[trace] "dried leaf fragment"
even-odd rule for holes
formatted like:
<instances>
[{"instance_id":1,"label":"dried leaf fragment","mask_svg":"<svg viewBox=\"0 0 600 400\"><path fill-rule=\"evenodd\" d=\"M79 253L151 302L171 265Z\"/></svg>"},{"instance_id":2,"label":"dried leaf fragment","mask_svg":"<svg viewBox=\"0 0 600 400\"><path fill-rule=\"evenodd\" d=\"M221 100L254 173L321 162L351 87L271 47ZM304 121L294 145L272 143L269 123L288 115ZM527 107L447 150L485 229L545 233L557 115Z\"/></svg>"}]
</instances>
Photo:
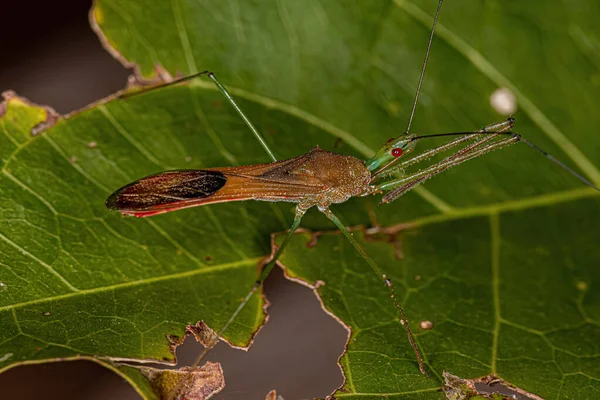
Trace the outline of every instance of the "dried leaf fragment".
<instances>
[{"instance_id":1,"label":"dried leaf fragment","mask_svg":"<svg viewBox=\"0 0 600 400\"><path fill-rule=\"evenodd\" d=\"M205 347L210 349L215 346L218 342L218 337L214 331L206 325L203 321L200 321L194 325L189 325L186 327L186 331L194 335L196 341L200 343Z\"/></svg>"},{"instance_id":2,"label":"dried leaf fragment","mask_svg":"<svg viewBox=\"0 0 600 400\"><path fill-rule=\"evenodd\" d=\"M219 363L214 363L208 362L201 367L184 367L174 370L165 370L148 367L138 367L141 371L148 379L155 393L162 399L193 400L205 400L220 392L225 386L223 371Z\"/></svg>"},{"instance_id":3,"label":"dried leaf fragment","mask_svg":"<svg viewBox=\"0 0 600 400\"><path fill-rule=\"evenodd\" d=\"M477 391L474 384L471 380L465 379L460 378L447 372L443 372L443 376L445 381L443 388L444 393L449 400L461 400L468 399L474 396L478 395Z\"/></svg>"},{"instance_id":4,"label":"dried leaf fragment","mask_svg":"<svg viewBox=\"0 0 600 400\"><path fill-rule=\"evenodd\" d=\"M283 396L277 394L276 390L273 389L266 395L265 400L285 400Z\"/></svg>"},{"instance_id":5,"label":"dried leaf fragment","mask_svg":"<svg viewBox=\"0 0 600 400\"><path fill-rule=\"evenodd\" d=\"M475 379L463 379L447 372L443 372L444 382L443 390L448 400L485 399L493 399L497 400L506 399L520 399L543 400L542 398L517 387L493 375L490 375Z\"/></svg>"}]
</instances>

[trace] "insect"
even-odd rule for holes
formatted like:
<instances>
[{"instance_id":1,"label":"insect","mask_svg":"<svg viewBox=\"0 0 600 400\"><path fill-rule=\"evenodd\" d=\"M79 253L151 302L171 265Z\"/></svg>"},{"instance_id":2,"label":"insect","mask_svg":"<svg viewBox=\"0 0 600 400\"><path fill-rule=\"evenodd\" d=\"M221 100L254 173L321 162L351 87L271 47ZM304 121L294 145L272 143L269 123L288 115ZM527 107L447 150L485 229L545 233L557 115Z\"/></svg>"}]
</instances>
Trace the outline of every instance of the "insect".
<instances>
[{"instance_id":1,"label":"insect","mask_svg":"<svg viewBox=\"0 0 600 400\"><path fill-rule=\"evenodd\" d=\"M598 190L593 184L513 131L515 121L511 118L485 127L478 131L427 135L416 135L409 133L414 116L436 26L442 4L440 0L436 13L408 124L404 134L387 142L373 157L365 161L350 156L333 153L316 147L307 153L287 160L277 160L261 135L213 73L206 71L173 81L166 85L178 83L204 75L209 77L237 111L273 161L264 164L203 169L166 171L140 179L121 188L111 195L106 202L107 207L126 215L148 217L185 208L224 202L255 200L277 202L291 202L296 204L296 212L294 220L277 252L263 269L254 286L218 334L222 334L266 278L299 226L304 214L314 206L331 220L366 261L388 290L413 350L421 372L428 373L392 282L383 270L352 235L331 209L331 205L342 203L352 197L384 194L381 203L390 203L427 180L453 167L492 151L520 142L527 144L568 170L579 179ZM442 136L455 137L443 144L422 152L416 152L417 143L428 138ZM451 153L440 161L426 164L435 155ZM424 168L410 172L413 167L425 164Z\"/></svg>"}]
</instances>

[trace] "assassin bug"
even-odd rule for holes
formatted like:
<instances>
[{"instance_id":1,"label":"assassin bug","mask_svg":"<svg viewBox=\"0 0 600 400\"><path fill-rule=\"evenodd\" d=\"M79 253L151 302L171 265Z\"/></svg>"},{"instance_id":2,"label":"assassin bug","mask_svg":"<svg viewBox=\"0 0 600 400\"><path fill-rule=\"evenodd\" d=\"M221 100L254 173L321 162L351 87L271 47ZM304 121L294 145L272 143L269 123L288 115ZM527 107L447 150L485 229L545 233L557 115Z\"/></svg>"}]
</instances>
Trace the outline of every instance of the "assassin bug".
<instances>
[{"instance_id":1,"label":"assassin bug","mask_svg":"<svg viewBox=\"0 0 600 400\"><path fill-rule=\"evenodd\" d=\"M531 146L587 184L598 190L593 184L513 131L514 122L512 118L489 125L478 131L428 135L409 134L415 112L437 22L442 4L440 0L435 16L427 49L407 127L403 135L389 141L370 160L364 161L354 157L334 153L315 147L308 153L286 160L277 160L261 135L213 73L206 71L169 82L169 85L207 75L236 110L273 161L265 164L192 170L166 171L140 179L119 189L107 199L106 206L123 214L139 217L147 217L180 209L216 203L250 200L296 202L296 212L294 220L277 252L263 269L254 286L218 334L223 333L267 277L292 237L307 210L315 206L333 222L365 260L387 288L399 315L399 319L406 332L422 373L427 371L392 282L378 264L367 253L330 208L332 204L342 203L354 196L364 196L385 193L381 202L390 203L430 178L464 162L495 150L520 142ZM458 136L448 142L420 153L415 152L417 142L428 137ZM459 148L444 159L413 172L407 172L410 167L423 163L433 156Z\"/></svg>"}]
</instances>

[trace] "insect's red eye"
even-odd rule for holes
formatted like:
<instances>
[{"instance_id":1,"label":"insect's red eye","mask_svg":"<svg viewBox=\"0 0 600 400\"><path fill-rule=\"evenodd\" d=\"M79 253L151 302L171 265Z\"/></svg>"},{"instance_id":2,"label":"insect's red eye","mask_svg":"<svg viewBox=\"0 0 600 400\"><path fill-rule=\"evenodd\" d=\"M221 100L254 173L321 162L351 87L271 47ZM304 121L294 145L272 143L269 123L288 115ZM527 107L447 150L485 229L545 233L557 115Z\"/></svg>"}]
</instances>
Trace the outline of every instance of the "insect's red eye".
<instances>
[{"instance_id":1,"label":"insect's red eye","mask_svg":"<svg viewBox=\"0 0 600 400\"><path fill-rule=\"evenodd\" d=\"M391 154L395 157L399 157L402 153L402 149L400 148L393 148Z\"/></svg>"}]
</instances>

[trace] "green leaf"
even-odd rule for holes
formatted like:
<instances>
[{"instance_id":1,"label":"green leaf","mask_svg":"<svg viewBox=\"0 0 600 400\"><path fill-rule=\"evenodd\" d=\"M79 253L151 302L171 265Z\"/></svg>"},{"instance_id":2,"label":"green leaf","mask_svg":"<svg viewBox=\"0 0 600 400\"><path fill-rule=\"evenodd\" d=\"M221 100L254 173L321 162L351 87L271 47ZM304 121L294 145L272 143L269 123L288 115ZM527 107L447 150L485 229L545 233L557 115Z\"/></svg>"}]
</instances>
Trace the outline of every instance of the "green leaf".
<instances>
[{"instance_id":1,"label":"green leaf","mask_svg":"<svg viewBox=\"0 0 600 400\"><path fill-rule=\"evenodd\" d=\"M590 289L600 280L597 268L597 237L593 234L596 218L600 217L599 202L597 198L555 204L551 206L486 212L468 217L443 217L433 220L416 220L407 228L393 233L370 235L364 244L395 284L432 374L432 380L419 375L414 356L386 289L342 235L336 233L320 235L316 247L311 234L298 234L281 259L289 274L317 286L317 291L327 309L347 324L352 331L348 349L342 360L347 381L339 397L378 398L382 392L402 399L429 392L432 398L440 397L436 391L441 384L443 370L466 378L494 374L521 388L545 397L561 391L565 394L579 390L582 398L591 398L600 388L595 378L598 374L598 340L600 336L598 299ZM432 330L420 329L420 321L431 321Z\"/></svg>"},{"instance_id":2,"label":"green leaf","mask_svg":"<svg viewBox=\"0 0 600 400\"><path fill-rule=\"evenodd\" d=\"M26 104L19 97L7 100L1 126L3 136L1 185L2 213L0 249L2 260L0 310L2 343L3 364L86 354L124 358L173 359L167 335L183 336L186 326L202 319L211 326L222 326L256 278L258 262L268 251L268 234L285 227L285 209L262 208L256 203L243 208L228 205L206 210L204 215L176 213L166 218L142 220L122 217L105 209L104 200L112 190L137 176L170 167L178 162L196 168L215 159L215 150L198 134L173 136L181 124L174 115L170 125L135 140L127 131L127 122L137 125L136 132L144 133L137 106L147 110L143 115L154 109L152 97L138 96L130 105L118 101L103 105L61 121L43 135L31 136L28 132L46 117L44 109ZM226 337L235 345L248 345L249 333L256 330L263 320L260 298L255 297L234 322ZM159 149L167 143L178 145L182 152L162 155ZM223 228L234 224L243 227L237 234ZM186 148L198 149L188 163ZM213 123L230 125L228 118ZM166 115L154 114L154 118L171 119ZM176 111L182 104L170 104ZM258 233L248 236L247 229Z\"/></svg>"},{"instance_id":3,"label":"green leaf","mask_svg":"<svg viewBox=\"0 0 600 400\"><path fill-rule=\"evenodd\" d=\"M29 131L47 118L47 111L11 98L1 119L0 232L0 368L41 360L89 355L123 358L173 358L166 335L184 336L186 326L203 319L215 331L224 324L256 278L258 261L270 252L269 235L290 225L292 206L261 203L218 204L143 220L123 218L106 211L102 203L112 191L137 178L169 168L193 168L269 161L253 137L210 82L199 80L185 86L172 87L96 106L62 120L41 135L32 137ZM338 233L323 234L314 248L307 248L308 234L298 234L282 260L290 273L311 283L326 282L318 288L326 306L354 330L342 363L348 380L336 397L441 398L442 370L468 379L493 373L524 389L544 396L594 398L599 390L600 300L592 288L599 284L596 221L600 208L593 192L526 146L516 145L449 171L392 204L377 208L377 198L354 199L333 209L348 225L378 225L386 229L364 243L394 280L434 377L421 377L386 290ZM365 158L406 126L436 2L251 1L239 2L174 1L157 3L99 0L92 13L107 43L146 78L154 78L157 65L173 74L212 70L229 89L281 159L303 153L315 145ZM593 117L600 102L599 5L591 2L546 2L543 8L531 2L484 3L468 0L445 3L412 131L439 132L472 130L502 118L489 107L489 94L502 85L517 94L519 132L598 184L600 148ZM263 319L260 299L255 296L224 336L234 344L246 345ZM333 229L314 209L302 224L314 230ZM432 321L433 330L420 331L419 321ZM389 242L391 233L403 256Z\"/></svg>"}]
</instances>

